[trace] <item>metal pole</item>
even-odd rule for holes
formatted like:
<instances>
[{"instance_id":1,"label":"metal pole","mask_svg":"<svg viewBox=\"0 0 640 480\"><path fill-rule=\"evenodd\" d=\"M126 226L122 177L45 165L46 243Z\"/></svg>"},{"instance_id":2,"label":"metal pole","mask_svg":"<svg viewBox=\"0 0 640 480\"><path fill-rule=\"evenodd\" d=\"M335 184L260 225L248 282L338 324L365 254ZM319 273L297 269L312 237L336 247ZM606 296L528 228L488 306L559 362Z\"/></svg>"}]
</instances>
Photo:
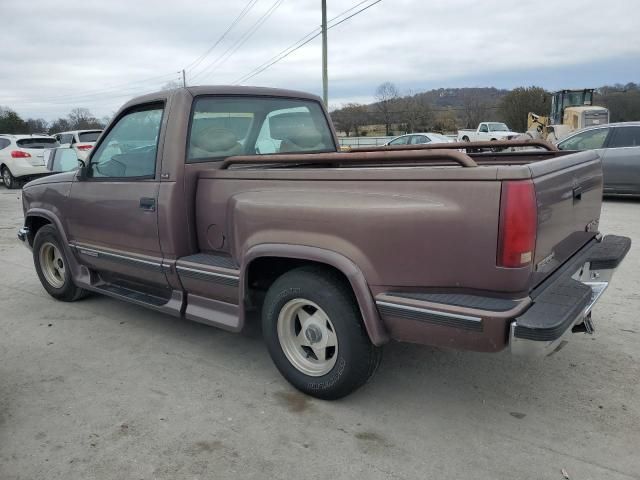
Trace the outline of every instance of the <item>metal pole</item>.
<instances>
[{"instance_id":1,"label":"metal pole","mask_svg":"<svg viewBox=\"0 0 640 480\"><path fill-rule=\"evenodd\" d=\"M322 0L322 68L323 90L323 101L328 109L328 74L327 41L327 19L326 0Z\"/></svg>"},{"instance_id":2,"label":"metal pole","mask_svg":"<svg viewBox=\"0 0 640 480\"><path fill-rule=\"evenodd\" d=\"M183 68L182 73L182 81L183 87L186 87L186 80L185 71Z\"/></svg>"}]
</instances>

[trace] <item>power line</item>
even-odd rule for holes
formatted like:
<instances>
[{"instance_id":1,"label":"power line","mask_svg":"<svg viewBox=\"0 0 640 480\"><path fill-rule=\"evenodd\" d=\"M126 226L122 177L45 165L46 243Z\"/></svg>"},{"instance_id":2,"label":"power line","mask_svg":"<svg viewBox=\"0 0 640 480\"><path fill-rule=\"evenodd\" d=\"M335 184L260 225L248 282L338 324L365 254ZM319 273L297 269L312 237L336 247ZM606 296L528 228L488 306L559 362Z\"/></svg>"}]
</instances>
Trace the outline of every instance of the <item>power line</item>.
<instances>
[{"instance_id":1,"label":"power line","mask_svg":"<svg viewBox=\"0 0 640 480\"><path fill-rule=\"evenodd\" d=\"M312 41L323 33L317 29L308 34L297 42L292 45L297 45L295 46L289 47L273 57L272 56L273 61L268 61L234 82L234 84L243 83L264 71ZM328 29L331 29L337 26L381 2L383 0L377 0L372 3L337 22L329 26ZM357 5L356 5L334 18L338 18L348 11L353 10ZM358 5L360 5L365 2L360 2ZM309 35L313 35L310 38Z\"/></svg>"},{"instance_id":2,"label":"power line","mask_svg":"<svg viewBox=\"0 0 640 480\"><path fill-rule=\"evenodd\" d=\"M235 84L241 83L247 79L251 78L251 74L268 64L279 57L284 53L287 52L286 56L290 53L294 53L288 51L292 49L296 49L302 47L321 34L322 32L321 28L317 27L295 42L290 45L286 48L266 61L244 76L233 82ZM327 22L330 23L339 18L370 0L362 0L348 9L333 17Z\"/></svg>"},{"instance_id":3,"label":"power line","mask_svg":"<svg viewBox=\"0 0 640 480\"><path fill-rule=\"evenodd\" d=\"M250 0L245 6L237 17L233 21L227 29L216 41L213 45L195 60L183 68L188 71L195 69L224 39L227 35L249 12L255 5L259 0Z\"/></svg>"},{"instance_id":4,"label":"power line","mask_svg":"<svg viewBox=\"0 0 640 480\"><path fill-rule=\"evenodd\" d=\"M61 105L74 103L87 104L94 104L113 101L113 99L123 98L125 97L129 98L146 93L148 93L152 90L159 90L163 85L157 85L157 87L151 90L148 84L144 85L132 86L124 89L120 89L116 91L99 93L71 98L46 100L13 101L13 102L24 105L44 105L48 104L53 105ZM175 77L177 83L178 78L176 72ZM160 83L165 83L165 81Z\"/></svg>"},{"instance_id":5,"label":"power line","mask_svg":"<svg viewBox=\"0 0 640 480\"><path fill-rule=\"evenodd\" d=\"M167 73L163 75L155 76L115 85L106 86L99 89L84 91L46 98L41 101L43 103L48 103L54 101L72 99L72 100L79 99L86 97L91 97L115 90L121 91L124 88L134 88L128 86L141 83L145 83L154 80L164 79L164 81L169 81L171 77L177 78L178 72L174 72L170 73ZM38 102L36 98L35 102Z\"/></svg>"},{"instance_id":6,"label":"power line","mask_svg":"<svg viewBox=\"0 0 640 480\"><path fill-rule=\"evenodd\" d=\"M206 72L217 66L221 65L225 62L258 30L279 7L283 2L285 0L276 0L269 8L238 40L221 55L198 73L197 73L192 77L192 81L201 76Z\"/></svg>"}]
</instances>

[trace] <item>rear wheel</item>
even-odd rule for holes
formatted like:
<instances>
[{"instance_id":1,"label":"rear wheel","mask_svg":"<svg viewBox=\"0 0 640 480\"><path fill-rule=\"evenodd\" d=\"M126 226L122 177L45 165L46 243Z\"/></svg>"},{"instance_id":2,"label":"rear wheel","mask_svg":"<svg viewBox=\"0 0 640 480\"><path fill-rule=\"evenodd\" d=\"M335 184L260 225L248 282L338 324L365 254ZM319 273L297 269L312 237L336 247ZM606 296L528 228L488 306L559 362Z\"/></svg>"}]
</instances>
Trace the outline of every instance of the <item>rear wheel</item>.
<instances>
[{"instance_id":1,"label":"rear wheel","mask_svg":"<svg viewBox=\"0 0 640 480\"><path fill-rule=\"evenodd\" d=\"M1 171L2 179L4 186L8 189L13 189L17 187L18 186L18 182L17 181L10 171L8 167L4 166L3 166Z\"/></svg>"},{"instance_id":2,"label":"rear wheel","mask_svg":"<svg viewBox=\"0 0 640 480\"><path fill-rule=\"evenodd\" d=\"M77 287L73 282L70 273L68 260L58 237L57 230L51 225L45 225L39 229L35 237L33 247L33 255L36 271L43 287L53 297L62 301L74 301L79 299L86 295L86 291Z\"/></svg>"},{"instance_id":3,"label":"rear wheel","mask_svg":"<svg viewBox=\"0 0 640 480\"><path fill-rule=\"evenodd\" d=\"M284 377L295 387L305 393L322 399L336 399L347 395L366 383L376 370L381 360L381 349L371 343L365 330L357 304L350 288L341 277L332 272L317 267L304 267L288 272L276 280L267 293L263 309L263 331L269 352L276 366Z\"/></svg>"},{"instance_id":4,"label":"rear wheel","mask_svg":"<svg viewBox=\"0 0 640 480\"><path fill-rule=\"evenodd\" d=\"M493 152L500 152L504 149L501 147L492 147L491 150ZM492 138L490 141L494 142L499 140Z\"/></svg>"}]
</instances>

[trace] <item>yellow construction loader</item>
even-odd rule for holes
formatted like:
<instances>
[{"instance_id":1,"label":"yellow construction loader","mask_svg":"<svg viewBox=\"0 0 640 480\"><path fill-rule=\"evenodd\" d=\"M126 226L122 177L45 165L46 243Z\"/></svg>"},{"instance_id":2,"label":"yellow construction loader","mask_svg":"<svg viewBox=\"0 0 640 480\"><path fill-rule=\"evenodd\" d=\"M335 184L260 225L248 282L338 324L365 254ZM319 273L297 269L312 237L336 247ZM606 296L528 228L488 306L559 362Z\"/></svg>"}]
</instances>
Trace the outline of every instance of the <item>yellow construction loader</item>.
<instances>
[{"instance_id":1,"label":"yellow construction loader","mask_svg":"<svg viewBox=\"0 0 640 480\"><path fill-rule=\"evenodd\" d=\"M576 130L589 126L609 123L609 110L603 107L593 105L593 99L594 89L584 89L580 90L563 90L552 93L550 116L542 116L529 111L528 118L528 135L534 138L541 138L555 143Z\"/></svg>"}]
</instances>

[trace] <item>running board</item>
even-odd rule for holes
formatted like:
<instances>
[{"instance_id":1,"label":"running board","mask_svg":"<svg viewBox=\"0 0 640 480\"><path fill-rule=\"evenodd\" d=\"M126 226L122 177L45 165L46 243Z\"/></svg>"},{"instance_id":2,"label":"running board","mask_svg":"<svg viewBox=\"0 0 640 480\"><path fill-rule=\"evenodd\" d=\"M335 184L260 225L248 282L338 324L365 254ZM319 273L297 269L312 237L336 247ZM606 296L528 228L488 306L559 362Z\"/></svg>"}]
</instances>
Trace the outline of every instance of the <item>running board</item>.
<instances>
[{"instance_id":1,"label":"running board","mask_svg":"<svg viewBox=\"0 0 640 480\"><path fill-rule=\"evenodd\" d=\"M82 284L82 288L114 298L169 314L175 316L180 317L182 312L183 294L181 291L173 290L170 298L164 298L118 285L106 283L88 286Z\"/></svg>"}]
</instances>

